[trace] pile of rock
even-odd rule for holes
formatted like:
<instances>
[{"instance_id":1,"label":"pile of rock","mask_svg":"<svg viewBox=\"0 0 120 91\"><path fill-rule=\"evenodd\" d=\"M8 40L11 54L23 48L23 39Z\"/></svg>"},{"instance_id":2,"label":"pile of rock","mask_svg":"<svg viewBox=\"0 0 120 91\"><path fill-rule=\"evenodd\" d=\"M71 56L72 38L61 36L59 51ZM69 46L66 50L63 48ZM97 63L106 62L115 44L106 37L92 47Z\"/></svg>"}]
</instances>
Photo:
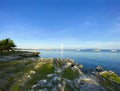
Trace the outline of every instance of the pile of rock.
<instances>
[{"instance_id":1,"label":"pile of rock","mask_svg":"<svg viewBox=\"0 0 120 91\"><path fill-rule=\"evenodd\" d=\"M18 54L18 56L25 57L39 57L40 52L25 52L27 53Z\"/></svg>"},{"instance_id":2,"label":"pile of rock","mask_svg":"<svg viewBox=\"0 0 120 91\"><path fill-rule=\"evenodd\" d=\"M99 83L97 82L91 77L83 73L82 74L81 68L82 70L83 66L79 64L76 64L72 61L67 59L62 59L56 58L58 59L53 59L53 64L54 70L55 70L53 74L48 74L46 77L48 78L44 79L43 79L37 82L37 84L34 84L31 89L30 91L36 91L33 89L39 88L39 91L65 91L66 87L67 86L68 86L74 91L106 91L103 87L99 85ZM62 74L65 69L69 69L68 68L72 69L73 71L77 71L79 73L79 77L75 78L77 79L72 80L65 78L63 78L61 74ZM98 71L102 71L102 67L99 66L95 69Z\"/></svg>"}]
</instances>

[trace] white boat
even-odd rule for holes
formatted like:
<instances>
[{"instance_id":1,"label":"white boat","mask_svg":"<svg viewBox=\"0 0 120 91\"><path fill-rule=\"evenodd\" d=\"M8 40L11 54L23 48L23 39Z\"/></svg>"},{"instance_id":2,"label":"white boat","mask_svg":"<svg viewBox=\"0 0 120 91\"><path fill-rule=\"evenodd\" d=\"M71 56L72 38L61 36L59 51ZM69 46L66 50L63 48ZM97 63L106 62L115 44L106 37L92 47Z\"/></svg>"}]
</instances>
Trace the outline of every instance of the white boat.
<instances>
[{"instance_id":1,"label":"white boat","mask_svg":"<svg viewBox=\"0 0 120 91\"><path fill-rule=\"evenodd\" d=\"M117 52L117 50L115 49L111 49L111 52Z\"/></svg>"},{"instance_id":2,"label":"white boat","mask_svg":"<svg viewBox=\"0 0 120 91\"><path fill-rule=\"evenodd\" d=\"M95 49L92 51L99 52L102 50L100 49Z\"/></svg>"}]
</instances>

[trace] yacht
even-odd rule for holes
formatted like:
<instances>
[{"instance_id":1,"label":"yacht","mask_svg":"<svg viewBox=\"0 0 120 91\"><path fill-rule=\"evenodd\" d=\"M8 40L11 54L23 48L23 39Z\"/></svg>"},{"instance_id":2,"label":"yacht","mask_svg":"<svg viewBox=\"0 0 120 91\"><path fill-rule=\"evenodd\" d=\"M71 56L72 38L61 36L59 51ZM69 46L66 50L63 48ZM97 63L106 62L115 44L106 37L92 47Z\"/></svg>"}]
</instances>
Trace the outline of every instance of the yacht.
<instances>
[{"instance_id":1,"label":"yacht","mask_svg":"<svg viewBox=\"0 0 120 91\"><path fill-rule=\"evenodd\" d=\"M117 52L117 50L115 49L111 49L111 52Z\"/></svg>"},{"instance_id":2,"label":"yacht","mask_svg":"<svg viewBox=\"0 0 120 91\"><path fill-rule=\"evenodd\" d=\"M100 52L102 50L100 49L95 49L92 51L96 52Z\"/></svg>"}]
</instances>

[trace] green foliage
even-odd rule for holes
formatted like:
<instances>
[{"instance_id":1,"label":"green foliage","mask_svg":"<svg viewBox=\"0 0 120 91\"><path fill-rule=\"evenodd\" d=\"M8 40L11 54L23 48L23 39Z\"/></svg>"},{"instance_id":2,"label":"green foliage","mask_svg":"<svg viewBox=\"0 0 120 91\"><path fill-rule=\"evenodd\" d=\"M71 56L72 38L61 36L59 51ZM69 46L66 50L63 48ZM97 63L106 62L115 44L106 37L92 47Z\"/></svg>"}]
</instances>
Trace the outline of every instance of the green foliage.
<instances>
[{"instance_id":1,"label":"green foliage","mask_svg":"<svg viewBox=\"0 0 120 91\"><path fill-rule=\"evenodd\" d=\"M18 85L17 87L18 83L16 86L16 83L15 81L18 81L20 77L21 78L23 75L23 74L30 70L30 68L33 68L32 64L30 67L27 67L27 65L29 65L33 63L35 61L27 60L24 62L21 60L20 61L16 61L6 62L0 62L0 90L5 91L9 88L12 89L9 91L19 91L15 89L17 89ZM15 84L13 84L14 82L15 82ZM15 90L13 90L14 88Z\"/></svg>"},{"instance_id":2,"label":"green foliage","mask_svg":"<svg viewBox=\"0 0 120 91\"><path fill-rule=\"evenodd\" d=\"M115 82L120 84L120 77L118 75L114 73L107 72L102 74L101 75L101 76Z\"/></svg>"},{"instance_id":3,"label":"green foliage","mask_svg":"<svg viewBox=\"0 0 120 91\"><path fill-rule=\"evenodd\" d=\"M25 90L29 90L30 89L32 85L36 84L39 80L46 79L47 77L46 78L47 74L50 74L54 72L54 70L52 64L53 63L44 63L46 64L42 64L36 71L36 74L35 75L31 75L31 79L27 81L25 86L23 87L27 87L22 89L20 90L23 91L23 89Z\"/></svg>"},{"instance_id":4,"label":"green foliage","mask_svg":"<svg viewBox=\"0 0 120 91\"><path fill-rule=\"evenodd\" d=\"M19 91L19 85L17 84L15 84L10 87L10 91Z\"/></svg>"},{"instance_id":5,"label":"green foliage","mask_svg":"<svg viewBox=\"0 0 120 91\"><path fill-rule=\"evenodd\" d=\"M105 88L106 88L107 91L119 91L119 89L117 85L119 85L120 83L120 77L116 74L115 73L110 71L111 72L108 71L104 71L106 72L102 72L99 74L102 78L102 81L101 79L99 83Z\"/></svg>"},{"instance_id":6,"label":"green foliage","mask_svg":"<svg viewBox=\"0 0 120 91\"><path fill-rule=\"evenodd\" d=\"M0 41L0 51L4 52L7 51L7 52L11 50L13 51L14 50L14 46L15 48L16 46L13 41L14 40L12 40L8 38L1 40Z\"/></svg>"},{"instance_id":7,"label":"green foliage","mask_svg":"<svg viewBox=\"0 0 120 91\"><path fill-rule=\"evenodd\" d=\"M65 87L64 91L78 91L80 90L75 90L75 88L73 88L68 84L66 84Z\"/></svg>"},{"instance_id":8,"label":"green foliage","mask_svg":"<svg viewBox=\"0 0 120 91\"><path fill-rule=\"evenodd\" d=\"M79 73L76 71L71 70L73 69L68 68L66 69L65 69L62 75L62 77L66 78L70 80L73 80L79 76Z\"/></svg>"}]
</instances>

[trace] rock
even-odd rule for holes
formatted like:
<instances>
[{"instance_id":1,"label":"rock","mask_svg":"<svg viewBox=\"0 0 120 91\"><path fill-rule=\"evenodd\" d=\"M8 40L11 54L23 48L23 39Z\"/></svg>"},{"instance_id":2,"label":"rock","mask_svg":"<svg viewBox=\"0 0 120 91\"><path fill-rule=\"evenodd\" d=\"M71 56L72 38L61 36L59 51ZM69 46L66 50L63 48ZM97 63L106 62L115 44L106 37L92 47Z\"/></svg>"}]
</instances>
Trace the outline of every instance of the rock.
<instances>
[{"instance_id":1,"label":"rock","mask_svg":"<svg viewBox=\"0 0 120 91\"><path fill-rule=\"evenodd\" d=\"M58 91L64 91L63 87L59 82L58 87Z\"/></svg>"},{"instance_id":2,"label":"rock","mask_svg":"<svg viewBox=\"0 0 120 91\"><path fill-rule=\"evenodd\" d=\"M110 70L109 71L110 74L114 74L116 73Z\"/></svg>"},{"instance_id":3,"label":"rock","mask_svg":"<svg viewBox=\"0 0 120 91\"><path fill-rule=\"evenodd\" d=\"M72 63L70 62L68 62L66 63L67 67L70 67Z\"/></svg>"},{"instance_id":4,"label":"rock","mask_svg":"<svg viewBox=\"0 0 120 91\"><path fill-rule=\"evenodd\" d=\"M97 66L96 69L96 71L100 72L104 70L103 69L102 66Z\"/></svg>"},{"instance_id":5,"label":"rock","mask_svg":"<svg viewBox=\"0 0 120 91\"><path fill-rule=\"evenodd\" d=\"M31 74L35 74L37 72L34 71L30 71Z\"/></svg>"},{"instance_id":6,"label":"rock","mask_svg":"<svg viewBox=\"0 0 120 91\"><path fill-rule=\"evenodd\" d=\"M87 83L92 84L96 84L92 79L88 78L85 78L81 80L80 83Z\"/></svg>"},{"instance_id":7,"label":"rock","mask_svg":"<svg viewBox=\"0 0 120 91\"><path fill-rule=\"evenodd\" d=\"M105 74L110 72L107 71L103 71L99 73L100 75Z\"/></svg>"},{"instance_id":8,"label":"rock","mask_svg":"<svg viewBox=\"0 0 120 91\"><path fill-rule=\"evenodd\" d=\"M34 89L30 89L32 90L28 90L30 91L34 91Z\"/></svg>"},{"instance_id":9,"label":"rock","mask_svg":"<svg viewBox=\"0 0 120 91\"><path fill-rule=\"evenodd\" d=\"M50 82L45 86L49 87L53 87L52 83Z\"/></svg>"},{"instance_id":10,"label":"rock","mask_svg":"<svg viewBox=\"0 0 120 91\"><path fill-rule=\"evenodd\" d=\"M55 76L53 79L54 82L58 80L60 77L59 76Z\"/></svg>"},{"instance_id":11,"label":"rock","mask_svg":"<svg viewBox=\"0 0 120 91\"><path fill-rule=\"evenodd\" d=\"M74 84L76 88L79 88L79 84L77 79L73 81Z\"/></svg>"},{"instance_id":12,"label":"rock","mask_svg":"<svg viewBox=\"0 0 120 91\"><path fill-rule=\"evenodd\" d=\"M31 87L33 88L37 87L37 84L36 84Z\"/></svg>"},{"instance_id":13,"label":"rock","mask_svg":"<svg viewBox=\"0 0 120 91\"><path fill-rule=\"evenodd\" d=\"M52 90L50 91L58 91L56 87L52 88Z\"/></svg>"},{"instance_id":14,"label":"rock","mask_svg":"<svg viewBox=\"0 0 120 91\"><path fill-rule=\"evenodd\" d=\"M38 90L40 91L48 91L48 89L46 88L42 89Z\"/></svg>"},{"instance_id":15,"label":"rock","mask_svg":"<svg viewBox=\"0 0 120 91\"><path fill-rule=\"evenodd\" d=\"M27 53L18 54L18 56L23 57L38 57L40 53L41 52L25 52Z\"/></svg>"},{"instance_id":16,"label":"rock","mask_svg":"<svg viewBox=\"0 0 120 91\"><path fill-rule=\"evenodd\" d=\"M82 74L81 70L75 65L72 67L73 72L74 71L78 71L79 74Z\"/></svg>"},{"instance_id":17,"label":"rock","mask_svg":"<svg viewBox=\"0 0 120 91\"><path fill-rule=\"evenodd\" d=\"M83 78L82 80L81 78L80 85L80 91L106 91L103 87L99 85L99 83L90 78Z\"/></svg>"},{"instance_id":18,"label":"rock","mask_svg":"<svg viewBox=\"0 0 120 91\"><path fill-rule=\"evenodd\" d=\"M82 69L83 67L83 65L81 64L79 64L77 65L79 69Z\"/></svg>"},{"instance_id":19,"label":"rock","mask_svg":"<svg viewBox=\"0 0 120 91\"><path fill-rule=\"evenodd\" d=\"M29 75L26 77L31 78L31 76Z\"/></svg>"},{"instance_id":20,"label":"rock","mask_svg":"<svg viewBox=\"0 0 120 91\"><path fill-rule=\"evenodd\" d=\"M47 77L50 78L56 76L56 74L48 74Z\"/></svg>"},{"instance_id":21,"label":"rock","mask_svg":"<svg viewBox=\"0 0 120 91\"><path fill-rule=\"evenodd\" d=\"M62 83L62 91L64 91L66 82L63 80Z\"/></svg>"},{"instance_id":22,"label":"rock","mask_svg":"<svg viewBox=\"0 0 120 91\"><path fill-rule=\"evenodd\" d=\"M54 72L61 73L66 69L63 67L58 69Z\"/></svg>"},{"instance_id":23,"label":"rock","mask_svg":"<svg viewBox=\"0 0 120 91\"><path fill-rule=\"evenodd\" d=\"M59 77L57 80L59 81L63 81L63 79Z\"/></svg>"},{"instance_id":24,"label":"rock","mask_svg":"<svg viewBox=\"0 0 120 91\"><path fill-rule=\"evenodd\" d=\"M44 80L40 80L38 83L41 87L45 86L47 84L47 80L45 78Z\"/></svg>"}]
</instances>

